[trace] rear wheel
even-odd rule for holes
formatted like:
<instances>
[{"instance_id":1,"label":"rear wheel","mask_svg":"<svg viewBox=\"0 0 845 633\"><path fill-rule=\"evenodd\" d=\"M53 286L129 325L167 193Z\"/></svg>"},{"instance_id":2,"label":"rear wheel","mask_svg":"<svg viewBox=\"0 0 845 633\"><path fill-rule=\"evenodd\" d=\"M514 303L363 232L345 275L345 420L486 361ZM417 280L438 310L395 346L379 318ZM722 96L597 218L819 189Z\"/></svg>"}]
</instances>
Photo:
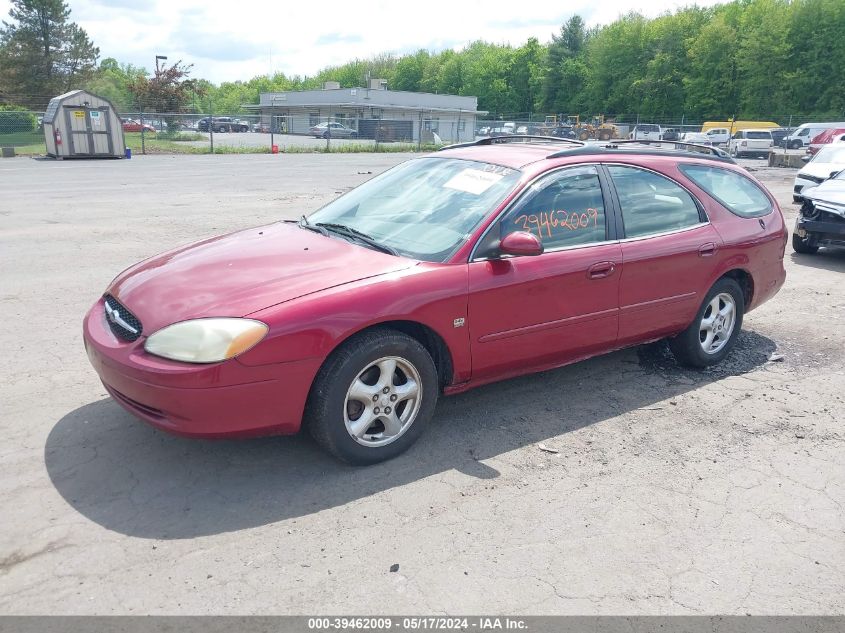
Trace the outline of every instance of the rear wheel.
<instances>
[{"instance_id":1,"label":"rear wheel","mask_svg":"<svg viewBox=\"0 0 845 633\"><path fill-rule=\"evenodd\" d=\"M812 245L809 234L803 238L796 233L793 233L792 238L792 246L794 251L800 254L815 254L819 249L818 245Z\"/></svg>"},{"instance_id":2,"label":"rear wheel","mask_svg":"<svg viewBox=\"0 0 845 633\"><path fill-rule=\"evenodd\" d=\"M398 331L385 329L366 332L347 341L330 356L316 378L310 394L304 418L305 424L316 441L335 457L352 464L361 465L376 463L395 457L406 450L416 441L433 414L439 391L437 372L430 354L418 341Z\"/></svg>"},{"instance_id":3,"label":"rear wheel","mask_svg":"<svg viewBox=\"0 0 845 633\"><path fill-rule=\"evenodd\" d=\"M729 353L735 342L741 328L744 312L745 297L738 283L733 278L722 278L714 284L708 293L691 325L677 336L669 340L669 346L679 363L686 366L703 368L720 362Z\"/></svg>"}]
</instances>

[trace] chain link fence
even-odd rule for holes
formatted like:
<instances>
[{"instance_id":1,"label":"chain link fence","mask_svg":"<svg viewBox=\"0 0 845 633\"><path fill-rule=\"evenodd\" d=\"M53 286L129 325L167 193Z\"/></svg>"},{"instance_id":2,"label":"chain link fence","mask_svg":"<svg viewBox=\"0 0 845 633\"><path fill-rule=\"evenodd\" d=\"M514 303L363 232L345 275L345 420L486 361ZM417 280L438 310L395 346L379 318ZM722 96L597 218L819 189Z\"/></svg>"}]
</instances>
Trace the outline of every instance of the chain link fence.
<instances>
[{"instance_id":1,"label":"chain link fence","mask_svg":"<svg viewBox=\"0 0 845 633\"><path fill-rule=\"evenodd\" d=\"M138 110L121 112L126 144L133 154L164 153L204 154L211 153L365 152L429 151L448 144L471 141L488 136L525 134L601 140L629 137L636 126L657 126L662 139L678 141L683 134L700 132L706 121L690 119L684 115L646 118L635 115L623 115L586 117L563 115L539 115L532 113L484 119L441 119L421 114L416 118L392 119L335 116L328 118L307 114L292 116L260 114L161 113ZM18 154L44 154L45 148L42 124L43 112L0 105L0 148L15 148ZM780 139L801 124L820 121L814 118L788 114L754 118L756 122L780 125Z\"/></svg>"},{"instance_id":2,"label":"chain link fence","mask_svg":"<svg viewBox=\"0 0 845 633\"><path fill-rule=\"evenodd\" d=\"M274 153L332 151L336 152L397 151L427 151L452 143L475 140L475 133L470 120L442 122L436 118L419 118L415 120L372 119L344 117L283 116L263 115L146 112L140 110L120 113L126 145L134 154L163 153L203 154L208 153ZM43 111L0 111L0 147L15 147L18 154L44 154Z\"/></svg>"}]
</instances>

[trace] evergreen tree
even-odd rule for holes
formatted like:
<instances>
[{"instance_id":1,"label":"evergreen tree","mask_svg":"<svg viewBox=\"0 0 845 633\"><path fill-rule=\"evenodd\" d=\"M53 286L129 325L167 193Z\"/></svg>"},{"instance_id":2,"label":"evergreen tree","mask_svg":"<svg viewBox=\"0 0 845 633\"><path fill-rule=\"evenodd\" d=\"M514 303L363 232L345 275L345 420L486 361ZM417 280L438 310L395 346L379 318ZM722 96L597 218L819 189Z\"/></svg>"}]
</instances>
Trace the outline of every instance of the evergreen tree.
<instances>
[{"instance_id":1,"label":"evergreen tree","mask_svg":"<svg viewBox=\"0 0 845 633\"><path fill-rule=\"evenodd\" d=\"M6 94L8 99L29 105L37 105L55 95L77 87L89 79L95 71L99 50L91 41L85 31L76 24L69 21L70 11L64 0L13 0L10 14L11 22L4 21L0 31L0 91Z\"/></svg>"}]
</instances>

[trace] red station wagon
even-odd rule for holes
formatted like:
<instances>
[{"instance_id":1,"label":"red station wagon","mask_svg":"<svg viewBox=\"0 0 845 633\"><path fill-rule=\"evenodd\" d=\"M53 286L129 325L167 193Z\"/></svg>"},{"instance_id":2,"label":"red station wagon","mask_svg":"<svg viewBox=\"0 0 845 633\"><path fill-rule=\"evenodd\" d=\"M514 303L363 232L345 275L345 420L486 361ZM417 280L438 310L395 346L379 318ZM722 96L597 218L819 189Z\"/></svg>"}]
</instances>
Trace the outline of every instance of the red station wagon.
<instances>
[{"instance_id":1,"label":"red station wagon","mask_svg":"<svg viewBox=\"0 0 845 633\"><path fill-rule=\"evenodd\" d=\"M368 181L307 217L241 231L167 252L133 266L118 275L84 318L84 339L89 358L109 393L122 407L159 428L186 436L209 437L296 433L302 425L332 454L354 464L374 463L398 455L416 440L434 413L437 399L497 380L556 367L632 345L667 338L679 363L702 368L727 356L740 330L744 314L771 298L784 283L783 257L788 234L780 208L765 188L720 149L676 143L629 141L587 145L573 140L509 137L479 140L408 161Z\"/></svg>"}]
</instances>

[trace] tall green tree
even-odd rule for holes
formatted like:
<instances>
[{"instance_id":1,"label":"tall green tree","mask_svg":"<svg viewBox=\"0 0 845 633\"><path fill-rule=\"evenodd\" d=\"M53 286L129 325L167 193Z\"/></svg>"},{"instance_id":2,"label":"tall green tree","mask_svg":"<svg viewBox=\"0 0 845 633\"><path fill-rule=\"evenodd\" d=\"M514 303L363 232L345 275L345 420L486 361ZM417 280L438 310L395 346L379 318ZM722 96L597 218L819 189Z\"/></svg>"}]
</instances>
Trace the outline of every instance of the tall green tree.
<instances>
[{"instance_id":1,"label":"tall green tree","mask_svg":"<svg viewBox=\"0 0 845 633\"><path fill-rule=\"evenodd\" d=\"M145 69L131 64L122 64L113 58L107 58L102 61L93 77L83 86L91 92L107 99L122 112L129 112L138 107L129 87L141 77L146 77L147 73Z\"/></svg>"},{"instance_id":2,"label":"tall green tree","mask_svg":"<svg viewBox=\"0 0 845 633\"><path fill-rule=\"evenodd\" d=\"M791 100L795 110L800 113L817 113L838 121L845 115L845 19L845 3L840 0L803 0L794 4L791 13L789 39L792 48L791 71L789 82L792 91Z\"/></svg>"},{"instance_id":3,"label":"tall green tree","mask_svg":"<svg viewBox=\"0 0 845 633\"><path fill-rule=\"evenodd\" d=\"M81 85L93 76L100 51L91 41L85 31L69 20L70 10L64 0L12 0L9 22L5 21L0 29L0 90L15 99L41 102L50 97Z\"/></svg>"},{"instance_id":4,"label":"tall green tree","mask_svg":"<svg viewBox=\"0 0 845 633\"><path fill-rule=\"evenodd\" d=\"M790 82L794 68L791 62L793 44L789 32L792 5L786 0L754 0L745 7L740 18L739 32L744 35L738 39L738 49L736 53L739 84L739 106L744 115L757 117L769 114L782 114L794 108L790 95Z\"/></svg>"},{"instance_id":5,"label":"tall green tree","mask_svg":"<svg viewBox=\"0 0 845 633\"><path fill-rule=\"evenodd\" d=\"M580 92L583 88L584 70L581 60L588 37L588 32L582 18L578 15L574 15L562 26L559 35L552 35L552 40L547 48L545 71L541 79L542 93L540 104L545 111L567 113L572 112Z\"/></svg>"}]
</instances>

